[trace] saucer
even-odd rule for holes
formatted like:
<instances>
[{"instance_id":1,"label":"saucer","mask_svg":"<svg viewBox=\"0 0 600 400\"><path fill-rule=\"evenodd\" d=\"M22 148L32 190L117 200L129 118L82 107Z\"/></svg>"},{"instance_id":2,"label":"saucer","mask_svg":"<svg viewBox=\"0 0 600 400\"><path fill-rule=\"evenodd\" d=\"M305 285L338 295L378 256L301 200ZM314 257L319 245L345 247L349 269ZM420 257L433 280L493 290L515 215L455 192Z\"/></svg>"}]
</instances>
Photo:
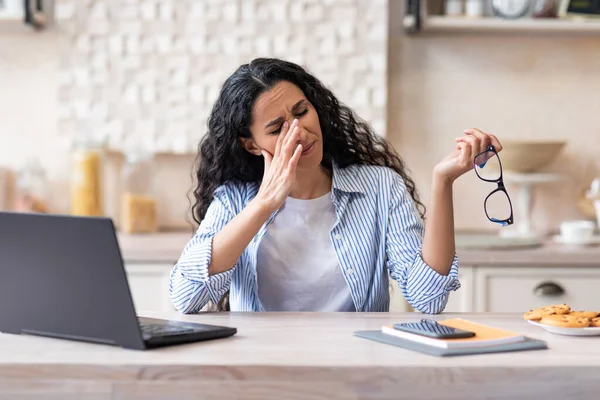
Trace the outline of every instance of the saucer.
<instances>
[{"instance_id":1,"label":"saucer","mask_svg":"<svg viewBox=\"0 0 600 400\"><path fill-rule=\"evenodd\" d=\"M566 245L579 246L600 245L600 235L596 235L586 240L577 242L567 241L561 236L560 235L557 235L553 236L553 241L560 244Z\"/></svg>"},{"instance_id":2,"label":"saucer","mask_svg":"<svg viewBox=\"0 0 600 400\"><path fill-rule=\"evenodd\" d=\"M531 321L530 319L529 323L536 326L540 327L547 331L551 333L562 335L573 336L600 336L600 328L598 327L571 328L553 326L549 325L542 324L536 321Z\"/></svg>"}]
</instances>

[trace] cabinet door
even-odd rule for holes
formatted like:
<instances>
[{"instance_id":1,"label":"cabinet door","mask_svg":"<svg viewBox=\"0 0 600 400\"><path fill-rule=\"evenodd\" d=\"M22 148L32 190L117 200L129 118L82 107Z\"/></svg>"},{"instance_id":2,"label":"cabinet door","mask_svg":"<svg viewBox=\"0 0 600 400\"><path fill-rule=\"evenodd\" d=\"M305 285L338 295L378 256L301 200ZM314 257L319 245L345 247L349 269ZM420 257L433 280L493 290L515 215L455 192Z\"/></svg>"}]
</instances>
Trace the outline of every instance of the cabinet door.
<instances>
[{"instance_id":1,"label":"cabinet door","mask_svg":"<svg viewBox=\"0 0 600 400\"><path fill-rule=\"evenodd\" d=\"M474 277L473 267L467 266L459 266L459 279L461 286L458 290L450 292L448 302L443 312L473 312L473 275Z\"/></svg>"},{"instance_id":2,"label":"cabinet door","mask_svg":"<svg viewBox=\"0 0 600 400\"><path fill-rule=\"evenodd\" d=\"M574 309L582 310L587 309L595 310L598 306L598 289L600 285L600 271L594 268L552 267L541 267L537 268L525 267L478 267L476 274L475 296L476 312L525 312L532 309L560 303L567 303Z\"/></svg>"},{"instance_id":3,"label":"cabinet door","mask_svg":"<svg viewBox=\"0 0 600 400\"><path fill-rule=\"evenodd\" d=\"M172 266L169 264L156 264L128 263L126 266L126 271L133 300L137 313L141 314L159 312L170 312L175 310L169 298L168 288L169 276Z\"/></svg>"},{"instance_id":4,"label":"cabinet door","mask_svg":"<svg viewBox=\"0 0 600 400\"><path fill-rule=\"evenodd\" d=\"M406 301L396 281L390 277L390 305L389 312L405 312L412 311L411 307Z\"/></svg>"},{"instance_id":5,"label":"cabinet door","mask_svg":"<svg viewBox=\"0 0 600 400\"><path fill-rule=\"evenodd\" d=\"M461 283L461 287L456 291L451 292L444 312L473 312L473 267L467 266L459 266L459 279ZM390 278L391 283L390 294L390 312L400 312L415 311L406 301L396 281Z\"/></svg>"}]
</instances>

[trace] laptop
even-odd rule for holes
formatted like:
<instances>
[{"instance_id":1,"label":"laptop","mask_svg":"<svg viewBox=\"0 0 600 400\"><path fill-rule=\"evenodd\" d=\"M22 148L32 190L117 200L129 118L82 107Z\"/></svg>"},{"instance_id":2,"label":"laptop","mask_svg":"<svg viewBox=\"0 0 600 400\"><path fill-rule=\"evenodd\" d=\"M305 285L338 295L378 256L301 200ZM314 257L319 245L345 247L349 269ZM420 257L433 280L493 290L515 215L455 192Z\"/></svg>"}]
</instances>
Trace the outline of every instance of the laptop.
<instances>
[{"instance_id":1,"label":"laptop","mask_svg":"<svg viewBox=\"0 0 600 400\"><path fill-rule=\"evenodd\" d=\"M139 318L136 314L114 225L110 218L26 213L0 212L0 316L0 332L14 334L27 334L113 345L140 350L227 337L236 334L237 328L159 319Z\"/></svg>"}]
</instances>

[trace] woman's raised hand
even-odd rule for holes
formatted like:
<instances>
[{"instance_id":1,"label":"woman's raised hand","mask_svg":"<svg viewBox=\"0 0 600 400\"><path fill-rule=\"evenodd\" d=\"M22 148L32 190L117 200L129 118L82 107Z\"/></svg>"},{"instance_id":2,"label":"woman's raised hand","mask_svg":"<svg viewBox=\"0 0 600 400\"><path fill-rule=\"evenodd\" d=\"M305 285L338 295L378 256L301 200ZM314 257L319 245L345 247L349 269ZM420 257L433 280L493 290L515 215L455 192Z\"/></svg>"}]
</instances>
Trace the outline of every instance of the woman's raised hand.
<instances>
[{"instance_id":1,"label":"woman's raised hand","mask_svg":"<svg viewBox=\"0 0 600 400\"><path fill-rule=\"evenodd\" d=\"M274 154L271 154L265 150L261 150L264 160L265 165L263 179L256 198L272 212L276 211L283 203L288 196L296 179L296 168L302 152L302 145L298 143L298 119L294 119L288 129L288 121L284 122L281 132L277 140Z\"/></svg>"},{"instance_id":2,"label":"woman's raised hand","mask_svg":"<svg viewBox=\"0 0 600 400\"><path fill-rule=\"evenodd\" d=\"M478 129L473 128L464 130L464 135L456 138L457 145L454 151L438 163L434 169L434 173L441 178L452 182L460 176L473 169L474 158L480 153L485 151L489 145L494 145L498 153L502 150L502 146L496 136L484 132Z\"/></svg>"}]
</instances>

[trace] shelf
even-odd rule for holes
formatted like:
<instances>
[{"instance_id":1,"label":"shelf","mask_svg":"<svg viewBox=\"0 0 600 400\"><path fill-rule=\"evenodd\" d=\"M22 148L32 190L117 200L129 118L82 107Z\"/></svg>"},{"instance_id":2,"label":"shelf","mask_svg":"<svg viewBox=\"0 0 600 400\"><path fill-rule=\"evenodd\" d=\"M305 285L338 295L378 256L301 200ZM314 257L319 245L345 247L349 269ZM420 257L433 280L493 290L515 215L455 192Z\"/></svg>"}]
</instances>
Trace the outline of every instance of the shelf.
<instances>
[{"instance_id":1,"label":"shelf","mask_svg":"<svg viewBox=\"0 0 600 400\"><path fill-rule=\"evenodd\" d=\"M27 26L24 22L22 18L16 18L0 17L0 34L9 33L19 33L23 32L28 31Z\"/></svg>"},{"instance_id":2,"label":"shelf","mask_svg":"<svg viewBox=\"0 0 600 400\"><path fill-rule=\"evenodd\" d=\"M419 33L450 32L499 32L516 33L539 32L550 33L554 32L561 33L600 33L600 20L595 21L572 19L574 20L554 19L535 19L527 18L512 20L490 17L473 18L463 17L430 16L422 17L421 24ZM408 15L404 17L404 26L408 28L414 25L414 16Z\"/></svg>"}]
</instances>

